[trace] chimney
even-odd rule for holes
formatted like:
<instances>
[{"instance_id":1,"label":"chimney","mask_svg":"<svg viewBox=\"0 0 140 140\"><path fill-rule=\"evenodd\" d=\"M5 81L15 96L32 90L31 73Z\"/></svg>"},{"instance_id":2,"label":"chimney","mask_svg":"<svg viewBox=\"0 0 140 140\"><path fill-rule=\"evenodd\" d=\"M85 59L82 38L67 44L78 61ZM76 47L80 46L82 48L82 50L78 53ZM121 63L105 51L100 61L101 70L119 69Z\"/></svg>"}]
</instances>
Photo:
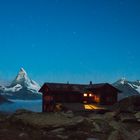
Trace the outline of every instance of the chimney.
<instances>
[{"instance_id":1,"label":"chimney","mask_svg":"<svg viewBox=\"0 0 140 140\"><path fill-rule=\"evenodd\" d=\"M92 85L92 81L90 81L90 85Z\"/></svg>"}]
</instances>

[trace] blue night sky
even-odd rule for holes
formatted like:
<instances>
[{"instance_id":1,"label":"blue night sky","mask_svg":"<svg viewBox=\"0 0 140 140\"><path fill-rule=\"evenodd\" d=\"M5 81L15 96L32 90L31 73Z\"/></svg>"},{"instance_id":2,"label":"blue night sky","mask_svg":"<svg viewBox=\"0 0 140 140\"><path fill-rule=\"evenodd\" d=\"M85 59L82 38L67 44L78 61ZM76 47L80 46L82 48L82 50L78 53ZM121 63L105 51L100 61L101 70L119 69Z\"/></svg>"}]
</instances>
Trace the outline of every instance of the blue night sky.
<instances>
[{"instance_id":1,"label":"blue night sky","mask_svg":"<svg viewBox=\"0 0 140 140\"><path fill-rule=\"evenodd\" d=\"M91 79L93 82L113 82L122 77L126 77L130 80L135 80L140 79L140 0L15 0L0 0L0 81L5 79L10 80L14 78L19 70L21 66L26 70L30 77L38 82L42 83L46 81L51 82L61 82L88 83Z\"/></svg>"}]
</instances>

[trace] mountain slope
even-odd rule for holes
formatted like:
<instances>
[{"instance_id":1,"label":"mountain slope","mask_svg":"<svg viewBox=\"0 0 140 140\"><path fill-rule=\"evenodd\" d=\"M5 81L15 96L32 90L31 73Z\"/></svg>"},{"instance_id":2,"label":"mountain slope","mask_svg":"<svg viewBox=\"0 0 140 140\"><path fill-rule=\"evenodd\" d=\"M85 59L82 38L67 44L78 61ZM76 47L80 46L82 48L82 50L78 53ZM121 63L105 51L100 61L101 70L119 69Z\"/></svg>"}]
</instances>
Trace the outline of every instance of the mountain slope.
<instances>
[{"instance_id":1,"label":"mountain slope","mask_svg":"<svg viewBox=\"0 0 140 140\"><path fill-rule=\"evenodd\" d=\"M134 82L126 80L126 79L123 78L119 80L112 85L114 86L123 92L119 94L119 99L120 99L130 96L136 95L140 95L140 82L138 81L134 81Z\"/></svg>"},{"instance_id":2,"label":"mountain slope","mask_svg":"<svg viewBox=\"0 0 140 140\"><path fill-rule=\"evenodd\" d=\"M2 87L0 88L1 94L8 98L13 99L22 99L26 100L31 99L39 99L41 98L41 94L37 91L40 89L40 86L34 81L29 78L26 72L23 68L21 68L17 76L16 77L8 87Z\"/></svg>"},{"instance_id":3,"label":"mountain slope","mask_svg":"<svg viewBox=\"0 0 140 140\"><path fill-rule=\"evenodd\" d=\"M26 72L23 68L21 68L18 74L15 79L16 80L13 80L10 86L11 87L17 86L18 84L18 88L20 84L22 87L25 87L29 89L29 90L38 91L40 88L40 86L34 81L28 78L28 76Z\"/></svg>"}]
</instances>

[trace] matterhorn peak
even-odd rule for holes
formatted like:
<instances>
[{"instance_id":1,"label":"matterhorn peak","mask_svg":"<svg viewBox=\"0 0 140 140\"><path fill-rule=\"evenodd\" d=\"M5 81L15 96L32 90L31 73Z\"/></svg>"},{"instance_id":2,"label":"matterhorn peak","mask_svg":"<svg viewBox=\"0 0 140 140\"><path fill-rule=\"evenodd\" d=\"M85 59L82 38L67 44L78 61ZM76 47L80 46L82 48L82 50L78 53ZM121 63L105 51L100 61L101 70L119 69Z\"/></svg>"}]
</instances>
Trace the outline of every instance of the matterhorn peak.
<instances>
[{"instance_id":1,"label":"matterhorn peak","mask_svg":"<svg viewBox=\"0 0 140 140\"><path fill-rule=\"evenodd\" d=\"M25 68L20 68L20 72L27 74L25 70L23 69Z\"/></svg>"},{"instance_id":2,"label":"matterhorn peak","mask_svg":"<svg viewBox=\"0 0 140 140\"><path fill-rule=\"evenodd\" d=\"M40 88L40 86L34 81L29 78L26 72L23 68L21 68L17 76L16 77L13 81L11 85L12 87L18 85L20 85L25 88L32 90L38 91Z\"/></svg>"},{"instance_id":3,"label":"matterhorn peak","mask_svg":"<svg viewBox=\"0 0 140 140\"><path fill-rule=\"evenodd\" d=\"M27 74L24 68L20 68L20 69L19 73L20 72Z\"/></svg>"},{"instance_id":4,"label":"matterhorn peak","mask_svg":"<svg viewBox=\"0 0 140 140\"><path fill-rule=\"evenodd\" d=\"M17 75L27 76L27 74L25 70L23 69L25 68L20 68L19 74Z\"/></svg>"},{"instance_id":5,"label":"matterhorn peak","mask_svg":"<svg viewBox=\"0 0 140 140\"><path fill-rule=\"evenodd\" d=\"M27 75L26 71L22 68L20 68L20 70L17 75L15 79L13 81L11 85L12 86L14 86L18 84L23 85L25 84L25 82L30 80Z\"/></svg>"},{"instance_id":6,"label":"matterhorn peak","mask_svg":"<svg viewBox=\"0 0 140 140\"><path fill-rule=\"evenodd\" d=\"M29 79L26 72L23 68L21 68L17 76L16 77L15 81L18 83L21 82L25 81Z\"/></svg>"},{"instance_id":7,"label":"matterhorn peak","mask_svg":"<svg viewBox=\"0 0 140 140\"><path fill-rule=\"evenodd\" d=\"M16 77L12 82L10 85L11 86L4 87L0 87L0 91L1 89L3 93L7 96L12 99L40 99L41 97L41 93L38 92L40 88L40 85L28 77L27 73L26 72L23 68L20 68L20 69Z\"/></svg>"}]
</instances>

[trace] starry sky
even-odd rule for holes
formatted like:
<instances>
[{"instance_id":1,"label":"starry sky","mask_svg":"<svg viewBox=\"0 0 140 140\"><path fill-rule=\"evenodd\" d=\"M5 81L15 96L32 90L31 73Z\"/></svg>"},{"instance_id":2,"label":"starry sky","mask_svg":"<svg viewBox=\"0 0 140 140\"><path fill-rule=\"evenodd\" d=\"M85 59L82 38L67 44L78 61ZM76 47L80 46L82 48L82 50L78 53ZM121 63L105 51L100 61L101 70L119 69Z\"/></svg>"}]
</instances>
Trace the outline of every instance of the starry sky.
<instances>
[{"instance_id":1,"label":"starry sky","mask_svg":"<svg viewBox=\"0 0 140 140\"><path fill-rule=\"evenodd\" d=\"M31 78L41 83L48 81L49 82L66 82L68 81L72 83L88 83L91 79L93 82L113 82L122 77L125 77L130 80L135 80L140 79L140 0L11 0L0 0L0 80L10 80L14 78L21 67L25 69Z\"/></svg>"}]
</instances>

